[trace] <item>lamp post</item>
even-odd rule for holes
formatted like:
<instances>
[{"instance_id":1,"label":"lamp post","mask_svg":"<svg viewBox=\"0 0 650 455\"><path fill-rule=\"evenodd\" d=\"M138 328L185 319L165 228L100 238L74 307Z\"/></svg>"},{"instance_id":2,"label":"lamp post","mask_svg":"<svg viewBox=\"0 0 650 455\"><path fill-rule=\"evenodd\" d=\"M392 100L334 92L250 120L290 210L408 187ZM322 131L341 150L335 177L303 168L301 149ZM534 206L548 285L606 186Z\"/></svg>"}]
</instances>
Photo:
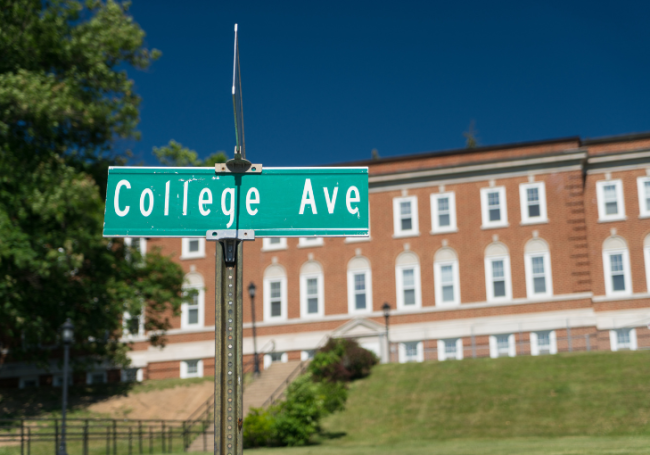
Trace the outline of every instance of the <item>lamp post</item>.
<instances>
[{"instance_id":1,"label":"lamp post","mask_svg":"<svg viewBox=\"0 0 650 455\"><path fill-rule=\"evenodd\" d=\"M252 282L248 285L248 290L251 302L252 325L252 329L254 349L254 375L258 377L260 373L259 366L259 362L257 350L256 340L255 309L254 300L256 292L256 285Z\"/></svg>"},{"instance_id":2,"label":"lamp post","mask_svg":"<svg viewBox=\"0 0 650 455\"><path fill-rule=\"evenodd\" d=\"M62 415L61 438L60 446L57 455L67 455L66 440L66 413L67 403L68 381L69 355L69 350L74 338L74 326L69 318L68 318L62 326L61 328L64 347L64 357L63 380L62 388L63 392L62 401Z\"/></svg>"},{"instance_id":3,"label":"lamp post","mask_svg":"<svg viewBox=\"0 0 650 455\"><path fill-rule=\"evenodd\" d=\"M383 315L384 313L385 323L386 336L387 356L387 362L390 363L391 357L390 349L389 332L389 320L390 312L391 308L388 302L385 302L382 307Z\"/></svg>"}]
</instances>

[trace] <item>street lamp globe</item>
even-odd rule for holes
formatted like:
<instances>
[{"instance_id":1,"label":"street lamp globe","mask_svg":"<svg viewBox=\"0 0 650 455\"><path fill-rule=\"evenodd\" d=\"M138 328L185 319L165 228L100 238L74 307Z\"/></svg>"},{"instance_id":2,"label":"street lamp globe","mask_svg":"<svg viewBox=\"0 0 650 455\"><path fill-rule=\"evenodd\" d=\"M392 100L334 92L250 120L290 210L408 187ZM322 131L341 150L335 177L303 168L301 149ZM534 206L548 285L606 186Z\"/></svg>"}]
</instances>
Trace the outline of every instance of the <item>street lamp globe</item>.
<instances>
[{"instance_id":1,"label":"street lamp globe","mask_svg":"<svg viewBox=\"0 0 650 455\"><path fill-rule=\"evenodd\" d=\"M391 308L389 304L390 303L385 302L382 307L382 310L385 318L388 318Z\"/></svg>"},{"instance_id":2,"label":"street lamp globe","mask_svg":"<svg viewBox=\"0 0 650 455\"><path fill-rule=\"evenodd\" d=\"M256 294L256 287L254 283L252 282L251 282L248 287L249 296L252 298L254 298Z\"/></svg>"},{"instance_id":3,"label":"street lamp globe","mask_svg":"<svg viewBox=\"0 0 650 455\"><path fill-rule=\"evenodd\" d=\"M72 344L72 343L74 339L74 326L69 317L62 326L62 336L64 344L68 345Z\"/></svg>"}]
</instances>

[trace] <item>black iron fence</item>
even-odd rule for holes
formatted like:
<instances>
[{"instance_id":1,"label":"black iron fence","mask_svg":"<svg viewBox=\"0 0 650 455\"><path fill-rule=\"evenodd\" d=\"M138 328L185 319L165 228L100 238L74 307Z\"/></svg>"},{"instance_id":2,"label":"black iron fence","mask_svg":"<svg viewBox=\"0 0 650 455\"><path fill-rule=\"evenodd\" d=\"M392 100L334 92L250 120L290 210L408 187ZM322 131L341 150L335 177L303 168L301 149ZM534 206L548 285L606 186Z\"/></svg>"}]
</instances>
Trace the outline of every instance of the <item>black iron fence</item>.
<instances>
[{"instance_id":1,"label":"black iron fence","mask_svg":"<svg viewBox=\"0 0 650 455\"><path fill-rule=\"evenodd\" d=\"M208 450L207 443L207 435L213 432L210 420L128 420L106 419L66 419L66 442L69 454L92 455L115 455L120 454L137 455L187 451L191 444L198 440L204 451ZM60 445L61 419L0 419L0 448L15 448L9 452L22 455L46 455L56 454Z\"/></svg>"}]
</instances>

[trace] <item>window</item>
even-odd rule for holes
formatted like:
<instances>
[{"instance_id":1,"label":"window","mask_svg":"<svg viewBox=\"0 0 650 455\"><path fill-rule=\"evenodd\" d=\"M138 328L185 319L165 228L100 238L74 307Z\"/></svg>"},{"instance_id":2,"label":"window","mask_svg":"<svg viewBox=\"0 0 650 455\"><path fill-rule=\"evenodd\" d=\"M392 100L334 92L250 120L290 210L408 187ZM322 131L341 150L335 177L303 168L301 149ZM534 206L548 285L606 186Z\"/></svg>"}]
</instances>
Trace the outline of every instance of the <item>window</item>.
<instances>
[{"instance_id":1,"label":"window","mask_svg":"<svg viewBox=\"0 0 650 455\"><path fill-rule=\"evenodd\" d=\"M262 251L270 251L287 249L287 239L284 237L268 237L263 239Z\"/></svg>"},{"instance_id":2,"label":"window","mask_svg":"<svg viewBox=\"0 0 650 455\"><path fill-rule=\"evenodd\" d=\"M645 177L639 177L637 181L640 217L650 217L650 175Z\"/></svg>"},{"instance_id":3,"label":"window","mask_svg":"<svg viewBox=\"0 0 650 455\"><path fill-rule=\"evenodd\" d=\"M288 356L286 352L273 352L264 355L263 365L265 369L269 368L273 363L286 363L288 360Z\"/></svg>"},{"instance_id":4,"label":"window","mask_svg":"<svg viewBox=\"0 0 650 455\"><path fill-rule=\"evenodd\" d=\"M322 246L324 243L323 238L321 237L301 237L299 238L298 247L301 248L307 247Z\"/></svg>"},{"instance_id":5,"label":"window","mask_svg":"<svg viewBox=\"0 0 650 455\"><path fill-rule=\"evenodd\" d=\"M403 252L398 257L396 267L396 271L397 309L411 309L421 307L421 292L419 259L413 252Z\"/></svg>"},{"instance_id":6,"label":"window","mask_svg":"<svg viewBox=\"0 0 650 455\"><path fill-rule=\"evenodd\" d=\"M623 198L623 189L621 180L607 180L597 182L597 195L598 203L599 221L603 221L620 220L625 218L625 210Z\"/></svg>"},{"instance_id":7,"label":"window","mask_svg":"<svg viewBox=\"0 0 650 455\"><path fill-rule=\"evenodd\" d=\"M123 336L129 337L140 336L144 335L145 331L145 317L144 312L140 310L139 314L132 315L127 311L124 312L123 317Z\"/></svg>"},{"instance_id":8,"label":"window","mask_svg":"<svg viewBox=\"0 0 650 455\"><path fill-rule=\"evenodd\" d=\"M430 194L431 204L432 226L432 233L437 233L452 232L457 230L456 219L455 192L445 192L447 193Z\"/></svg>"},{"instance_id":9,"label":"window","mask_svg":"<svg viewBox=\"0 0 650 455\"><path fill-rule=\"evenodd\" d=\"M368 312L372 311L372 288L370 264L367 258L361 256L357 256L350 260L348 264L347 281L348 279L348 312L353 313Z\"/></svg>"},{"instance_id":10,"label":"window","mask_svg":"<svg viewBox=\"0 0 650 455\"><path fill-rule=\"evenodd\" d=\"M186 292L184 301L181 307L181 328L186 329L195 328L204 326L204 308L205 292L203 279L201 275L196 272L190 272L185 278L184 290L188 291L190 290L197 291L192 293Z\"/></svg>"},{"instance_id":11,"label":"window","mask_svg":"<svg viewBox=\"0 0 650 455\"><path fill-rule=\"evenodd\" d=\"M415 342L410 342L400 343L399 348L399 363L416 362L422 362L424 359L422 342L417 341Z\"/></svg>"},{"instance_id":12,"label":"window","mask_svg":"<svg viewBox=\"0 0 650 455\"><path fill-rule=\"evenodd\" d=\"M556 332L552 330L547 331L530 332L531 350L531 355L535 356L540 355L557 354Z\"/></svg>"},{"instance_id":13,"label":"window","mask_svg":"<svg viewBox=\"0 0 650 455\"><path fill-rule=\"evenodd\" d=\"M132 237L134 238L125 238L124 240L126 245L132 249L139 251L142 256L146 256L146 238Z\"/></svg>"},{"instance_id":14,"label":"window","mask_svg":"<svg viewBox=\"0 0 650 455\"><path fill-rule=\"evenodd\" d=\"M107 383L107 372L105 371L98 371L94 372L88 372L86 375L86 381L87 385L94 385L103 384Z\"/></svg>"},{"instance_id":15,"label":"window","mask_svg":"<svg viewBox=\"0 0 650 455\"><path fill-rule=\"evenodd\" d=\"M193 360L189 360L181 361L180 366L180 377L183 379L188 378L192 378L203 377L203 361L199 359L195 359Z\"/></svg>"},{"instance_id":16,"label":"window","mask_svg":"<svg viewBox=\"0 0 650 455\"><path fill-rule=\"evenodd\" d=\"M311 360L314 358L316 351L317 350L314 349L310 350L302 350L301 353L301 361Z\"/></svg>"},{"instance_id":17,"label":"window","mask_svg":"<svg viewBox=\"0 0 650 455\"><path fill-rule=\"evenodd\" d=\"M633 328L622 328L620 329L610 330L610 346L612 351L627 350L637 350L637 341L636 330Z\"/></svg>"},{"instance_id":18,"label":"window","mask_svg":"<svg viewBox=\"0 0 650 455\"><path fill-rule=\"evenodd\" d=\"M505 188L503 187L491 187L481 189L482 223L482 228L503 227L508 225L507 220L507 212Z\"/></svg>"},{"instance_id":19,"label":"window","mask_svg":"<svg viewBox=\"0 0 650 455\"><path fill-rule=\"evenodd\" d=\"M520 200L522 219L522 224L530 224L547 222L546 198L544 182L537 182L533 183L520 184Z\"/></svg>"},{"instance_id":20,"label":"window","mask_svg":"<svg viewBox=\"0 0 650 455\"><path fill-rule=\"evenodd\" d=\"M632 293L631 285L629 257L626 241L619 236L612 236L605 241L603 245L603 263L604 269L606 294L611 296L622 295L628 295Z\"/></svg>"},{"instance_id":21,"label":"window","mask_svg":"<svg viewBox=\"0 0 650 455\"><path fill-rule=\"evenodd\" d=\"M486 284L486 293L488 302L495 302L511 300L512 297L509 252L503 243L495 242L488 246L486 250L485 264Z\"/></svg>"},{"instance_id":22,"label":"window","mask_svg":"<svg viewBox=\"0 0 650 455\"><path fill-rule=\"evenodd\" d=\"M264 302L263 316L265 321L278 320L286 320L287 316L287 281L285 268L277 264L272 264L264 271L263 294L263 304Z\"/></svg>"},{"instance_id":23,"label":"window","mask_svg":"<svg viewBox=\"0 0 650 455\"><path fill-rule=\"evenodd\" d=\"M324 315L324 282L322 268L318 262L314 261L310 261L302 265L300 279L301 309L301 317L306 318L320 317Z\"/></svg>"},{"instance_id":24,"label":"window","mask_svg":"<svg viewBox=\"0 0 650 455\"><path fill-rule=\"evenodd\" d=\"M460 305L459 269L456 252L452 248L444 247L436 252L434 256L434 278L436 306L443 306Z\"/></svg>"},{"instance_id":25,"label":"window","mask_svg":"<svg viewBox=\"0 0 650 455\"><path fill-rule=\"evenodd\" d=\"M63 376L61 375L57 375L53 377L53 386L56 387L61 387L63 384ZM71 374L69 374L68 377L68 384L69 386L73 385L73 379Z\"/></svg>"},{"instance_id":26,"label":"window","mask_svg":"<svg viewBox=\"0 0 650 455\"><path fill-rule=\"evenodd\" d=\"M180 259L203 258L205 257L205 238L182 238L182 254Z\"/></svg>"},{"instance_id":27,"label":"window","mask_svg":"<svg viewBox=\"0 0 650 455\"><path fill-rule=\"evenodd\" d=\"M129 368L121 370L121 382L143 382L143 370L140 368Z\"/></svg>"},{"instance_id":28,"label":"window","mask_svg":"<svg viewBox=\"0 0 650 455\"><path fill-rule=\"evenodd\" d=\"M453 359L459 360L463 360L463 350L462 339L458 338L454 338L452 339L448 339L438 340L437 344L438 356L438 360L441 361Z\"/></svg>"},{"instance_id":29,"label":"window","mask_svg":"<svg viewBox=\"0 0 650 455\"><path fill-rule=\"evenodd\" d=\"M26 377L21 377L19 381L19 388L21 389L32 388L37 388L39 385L39 380L38 376L30 376Z\"/></svg>"},{"instance_id":30,"label":"window","mask_svg":"<svg viewBox=\"0 0 650 455\"><path fill-rule=\"evenodd\" d=\"M419 235L418 218L417 197L413 196L408 197L394 198L393 203L394 231L394 237L399 237Z\"/></svg>"},{"instance_id":31,"label":"window","mask_svg":"<svg viewBox=\"0 0 650 455\"><path fill-rule=\"evenodd\" d=\"M492 358L503 357L514 357L516 354L516 349L515 342L513 334L503 334L499 335L490 336L490 355Z\"/></svg>"},{"instance_id":32,"label":"window","mask_svg":"<svg viewBox=\"0 0 650 455\"><path fill-rule=\"evenodd\" d=\"M528 298L541 298L553 296L549 247L545 241L541 239L532 239L525 245L525 267L527 294Z\"/></svg>"}]
</instances>

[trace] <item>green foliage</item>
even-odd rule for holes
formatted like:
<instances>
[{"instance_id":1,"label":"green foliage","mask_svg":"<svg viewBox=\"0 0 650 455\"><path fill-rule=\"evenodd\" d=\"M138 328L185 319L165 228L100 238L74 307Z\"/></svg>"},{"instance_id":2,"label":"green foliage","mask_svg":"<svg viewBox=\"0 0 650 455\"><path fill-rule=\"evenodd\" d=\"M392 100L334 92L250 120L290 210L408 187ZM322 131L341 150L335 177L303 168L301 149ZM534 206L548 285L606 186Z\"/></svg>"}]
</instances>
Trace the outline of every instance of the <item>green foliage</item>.
<instances>
[{"instance_id":1,"label":"green foliage","mask_svg":"<svg viewBox=\"0 0 650 455\"><path fill-rule=\"evenodd\" d=\"M46 364L51 352L42 346L57 346L59 327L68 316L75 325L76 342L72 352L83 352L89 361L107 360L125 364L127 346L120 343L122 314L125 310L135 317L145 310L145 326L154 344L164 344L164 331L170 326L168 318L180 309L183 274L180 267L155 251L141 258L137 251L128 251L123 242L102 238L105 181L108 165L125 163L125 157L113 151L115 139L136 138L140 99L134 92L125 67L145 69L160 53L143 47L144 33L127 13L128 5L111 0L83 2L75 0L0 0L0 192L0 352L9 352L11 359Z\"/></svg>"},{"instance_id":2,"label":"green foliage","mask_svg":"<svg viewBox=\"0 0 650 455\"><path fill-rule=\"evenodd\" d=\"M273 423L273 417L269 411L262 408L251 408L248 414L244 420L243 431L243 439L244 447L249 448L254 448L272 445L273 435L272 431Z\"/></svg>"},{"instance_id":3,"label":"green foliage","mask_svg":"<svg viewBox=\"0 0 650 455\"><path fill-rule=\"evenodd\" d=\"M159 148L154 147L153 152L162 165L181 167L200 166L211 167L218 163L223 163L227 161L227 157L224 151L220 151L216 152L207 157L205 160L201 160L196 152L173 140L171 140L168 145Z\"/></svg>"},{"instance_id":4,"label":"green foliage","mask_svg":"<svg viewBox=\"0 0 650 455\"><path fill-rule=\"evenodd\" d=\"M369 375L372 367L378 363L378 359L372 352L360 347L356 341L351 339L330 339L326 345L318 351L310 364L309 369L316 381L326 381L333 382L342 381L346 382L362 378Z\"/></svg>"}]
</instances>

